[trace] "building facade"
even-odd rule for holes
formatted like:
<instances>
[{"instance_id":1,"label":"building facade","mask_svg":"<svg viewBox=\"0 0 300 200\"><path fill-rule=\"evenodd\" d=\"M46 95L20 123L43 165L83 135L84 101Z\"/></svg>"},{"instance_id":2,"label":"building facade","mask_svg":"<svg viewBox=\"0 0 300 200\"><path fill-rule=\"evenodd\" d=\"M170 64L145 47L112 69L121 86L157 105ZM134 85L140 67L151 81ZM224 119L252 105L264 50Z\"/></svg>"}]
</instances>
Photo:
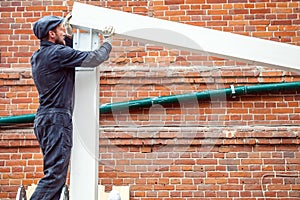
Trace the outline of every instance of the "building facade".
<instances>
[{"instance_id":1,"label":"building facade","mask_svg":"<svg viewBox=\"0 0 300 200\"><path fill-rule=\"evenodd\" d=\"M216 90L221 91L220 95L212 95L205 99L195 97L162 104L121 109L114 109L110 112L102 112L100 116L99 143L99 184L104 185L108 191L115 185L130 186L130 200L179 200L220 199L224 200L243 199L251 200L280 199L300 199L300 128L299 87L281 87L269 91L270 84L297 82L300 80L299 72L263 67L212 56L205 53L200 54L149 44L145 44L127 39L114 37L111 58L100 67L100 105L135 100ZM85 3L166 20L173 21L254 37L300 46L300 2L296 0L154 0L128 1L84 0L76 2ZM39 42L32 33L32 24L41 17L47 15L66 16L72 9L73 1L63 0L22 0L0 1L0 46L1 50L0 77L0 117L35 113L38 106L38 95L31 76L30 56L39 48ZM11 126L0 126L0 199L14 199L19 185L28 186L37 182L43 175L42 155L32 130L32 123L16 123ZM232 86L236 87L241 86L266 85L265 89L241 95L226 95L224 90ZM134 22L123 21L129 24Z\"/></svg>"}]
</instances>

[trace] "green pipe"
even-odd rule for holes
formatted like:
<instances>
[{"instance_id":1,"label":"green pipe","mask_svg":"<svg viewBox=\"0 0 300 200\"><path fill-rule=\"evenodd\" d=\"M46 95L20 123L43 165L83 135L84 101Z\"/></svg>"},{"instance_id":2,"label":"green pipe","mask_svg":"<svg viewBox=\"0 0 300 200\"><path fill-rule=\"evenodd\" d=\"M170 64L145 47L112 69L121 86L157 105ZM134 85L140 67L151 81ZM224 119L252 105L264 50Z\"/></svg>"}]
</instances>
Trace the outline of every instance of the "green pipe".
<instances>
[{"instance_id":1,"label":"green pipe","mask_svg":"<svg viewBox=\"0 0 300 200\"><path fill-rule=\"evenodd\" d=\"M106 104L100 106L100 113L107 113L116 112L127 109L134 109L142 107L151 107L152 105L159 104L161 105L166 104L179 103L185 101L198 99L196 100L210 100L216 99L219 97L224 97L258 93L277 92L281 91L290 90L300 89L300 82L289 82L287 83L263 84L256 85L252 86L240 86L232 88L228 88L216 90L211 90L193 93L174 95L168 96L164 96L152 98L148 98L137 100L130 100L132 101L114 103Z\"/></svg>"},{"instance_id":2,"label":"green pipe","mask_svg":"<svg viewBox=\"0 0 300 200\"><path fill-rule=\"evenodd\" d=\"M33 122L35 118L35 114L27 114L23 115L20 115L4 117L0 117L0 126L5 126L17 124L22 123L31 123Z\"/></svg>"},{"instance_id":3,"label":"green pipe","mask_svg":"<svg viewBox=\"0 0 300 200\"><path fill-rule=\"evenodd\" d=\"M217 98L237 96L240 95L262 93L273 92L277 92L289 90L293 90L300 89L300 82L290 82L286 83L262 84L251 86L241 86L221 89L215 90L211 90L199 92L184 94L166 96L162 96L153 98L148 98L123 102L112 103L108 104L104 104L100 106L99 110L101 114L117 112L124 110L142 108L146 107L150 107L156 104L163 105L168 104L179 103L185 101L196 100L209 100ZM35 116L35 114L25 114L27 115L12 116L4 117L0 117L0 126L10 125L22 123L33 123Z\"/></svg>"}]
</instances>

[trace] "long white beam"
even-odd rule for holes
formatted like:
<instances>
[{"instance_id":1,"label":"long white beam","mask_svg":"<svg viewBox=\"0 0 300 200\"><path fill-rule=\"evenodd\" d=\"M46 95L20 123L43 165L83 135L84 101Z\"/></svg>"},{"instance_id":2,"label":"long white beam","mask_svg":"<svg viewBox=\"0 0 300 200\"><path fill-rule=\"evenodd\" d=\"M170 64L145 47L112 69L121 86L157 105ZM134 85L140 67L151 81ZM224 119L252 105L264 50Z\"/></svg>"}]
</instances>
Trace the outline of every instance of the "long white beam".
<instances>
[{"instance_id":1,"label":"long white beam","mask_svg":"<svg viewBox=\"0 0 300 200\"><path fill-rule=\"evenodd\" d=\"M91 28L101 31L106 26L110 25L115 26L116 36L131 39L142 42L164 46L169 48L173 48L195 52L207 53L214 56L250 63L255 65L279 68L286 70L300 70L300 46L292 45L251 37L225 32L210 29L196 26L189 25L130 13L74 2L71 22L74 26L82 29Z\"/></svg>"},{"instance_id":2,"label":"long white beam","mask_svg":"<svg viewBox=\"0 0 300 200\"><path fill-rule=\"evenodd\" d=\"M75 91L75 101L73 123L73 147L71 159L70 176L70 199L75 200L98 200L98 175L99 141L99 75L100 77L99 68L80 68L76 70ZM88 33L80 33L78 30L78 33L74 35L74 48L80 50L88 51L93 50L99 47L100 42L98 34L92 31Z\"/></svg>"}]
</instances>

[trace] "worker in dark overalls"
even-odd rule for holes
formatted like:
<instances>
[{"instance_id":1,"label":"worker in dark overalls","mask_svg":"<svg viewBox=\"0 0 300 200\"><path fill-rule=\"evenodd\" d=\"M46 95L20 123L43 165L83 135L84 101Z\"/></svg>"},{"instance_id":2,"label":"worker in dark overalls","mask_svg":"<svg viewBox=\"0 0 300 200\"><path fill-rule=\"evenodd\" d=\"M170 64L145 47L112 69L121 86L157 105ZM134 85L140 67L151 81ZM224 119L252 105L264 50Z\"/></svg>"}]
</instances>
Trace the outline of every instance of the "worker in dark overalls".
<instances>
[{"instance_id":1,"label":"worker in dark overalls","mask_svg":"<svg viewBox=\"0 0 300 200\"><path fill-rule=\"evenodd\" d=\"M108 59L112 48L110 41L111 37L114 33L114 27L108 27L103 30L104 38L103 44L97 49L93 51L79 51L72 48L72 30L69 21L72 15L69 15L65 18L54 16L47 16L40 19L34 23L33 30L34 34L40 41L40 49L33 54L31 60L33 78L39 95L39 101L40 105L37 111L34 123L34 132L42 150L43 155L44 177L40 179L36 189L30 200L56 200L60 199L62 189L65 185L71 153L72 143L72 117L74 102L74 91L75 67L81 67L85 66L92 67L96 67Z\"/></svg>"}]
</instances>

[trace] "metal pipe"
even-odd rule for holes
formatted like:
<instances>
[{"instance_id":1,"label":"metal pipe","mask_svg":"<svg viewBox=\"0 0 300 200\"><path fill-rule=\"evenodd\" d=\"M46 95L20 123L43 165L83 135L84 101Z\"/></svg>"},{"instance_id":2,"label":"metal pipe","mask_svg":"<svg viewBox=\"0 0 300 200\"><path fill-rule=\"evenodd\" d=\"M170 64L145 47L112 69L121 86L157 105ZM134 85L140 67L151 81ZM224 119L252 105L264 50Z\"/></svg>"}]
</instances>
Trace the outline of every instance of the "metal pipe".
<instances>
[{"instance_id":1,"label":"metal pipe","mask_svg":"<svg viewBox=\"0 0 300 200\"><path fill-rule=\"evenodd\" d=\"M99 110L101 114L116 112L119 112L123 110L142 108L149 107L156 104L162 105L167 104L179 103L183 101L187 101L195 99L200 100L209 100L213 98L224 97L232 97L240 95L262 93L273 92L277 92L291 90L295 90L300 89L300 82L290 82L286 83L262 84L250 86L243 86L233 87L215 90L211 90L199 92L184 94L165 96L156 97L152 98L148 98L123 102L104 104L100 106ZM17 124L22 123L33 123L35 116L35 114L27 114L25 115L12 116L4 117L0 117L0 126L4 126Z\"/></svg>"},{"instance_id":2,"label":"metal pipe","mask_svg":"<svg viewBox=\"0 0 300 200\"><path fill-rule=\"evenodd\" d=\"M17 124L24 123L31 123L33 122L35 118L35 114L26 114L24 115L20 115L4 117L0 117L0 126L5 126Z\"/></svg>"},{"instance_id":3,"label":"metal pipe","mask_svg":"<svg viewBox=\"0 0 300 200\"><path fill-rule=\"evenodd\" d=\"M219 97L233 97L239 95L252 94L265 92L275 92L300 89L300 82L289 82L287 83L263 84L256 85L252 86L242 86L227 88L216 90L211 90L199 92L184 94L156 97L152 98L148 98L137 100L133 100L125 102L112 103L108 104L104 104L100 106L100 113L102 114L107 113L116 112L127 109L134 109L142 107L151 107L152 105L159 104L161 105L166 104L179 103L183 101L193 100L194 99L201 100L205 100L216 99Z\"/></svg>"}]
</instances>

